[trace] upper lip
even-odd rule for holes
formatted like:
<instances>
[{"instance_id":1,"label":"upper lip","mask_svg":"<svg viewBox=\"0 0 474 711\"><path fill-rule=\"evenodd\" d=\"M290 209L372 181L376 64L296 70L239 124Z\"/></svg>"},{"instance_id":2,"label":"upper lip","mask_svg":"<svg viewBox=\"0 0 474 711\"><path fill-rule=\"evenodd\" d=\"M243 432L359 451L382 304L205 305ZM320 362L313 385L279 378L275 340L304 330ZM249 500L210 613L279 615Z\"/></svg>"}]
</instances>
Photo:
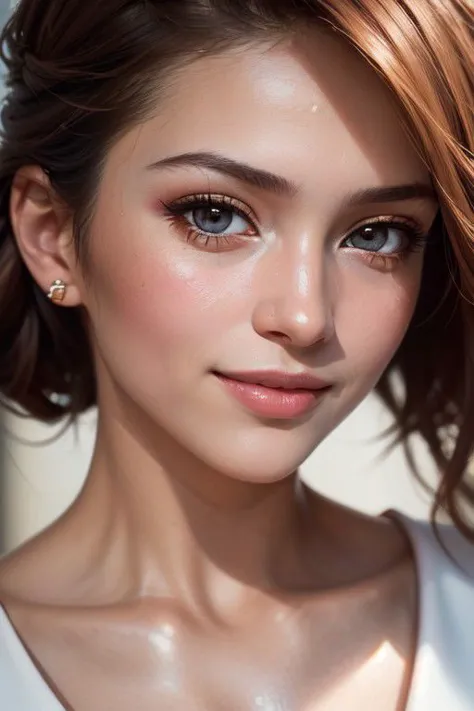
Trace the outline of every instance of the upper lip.
<instances>
[{"instance_id":1,"label":"upper lip","mask_svg":"<svg viewBox=\"0 0 474 711\"><path fill-rule=\"evenodd\" d=\"M307 390L318 390L329 387L330 384L320 379L309 373L290 373L282 371L272 370L262 370L258 371L226 372L218 373L227 378L242 382L260 385L272 388L277 388L289 390L294 390L298 389Z\"/></svg>"}]
</instances>

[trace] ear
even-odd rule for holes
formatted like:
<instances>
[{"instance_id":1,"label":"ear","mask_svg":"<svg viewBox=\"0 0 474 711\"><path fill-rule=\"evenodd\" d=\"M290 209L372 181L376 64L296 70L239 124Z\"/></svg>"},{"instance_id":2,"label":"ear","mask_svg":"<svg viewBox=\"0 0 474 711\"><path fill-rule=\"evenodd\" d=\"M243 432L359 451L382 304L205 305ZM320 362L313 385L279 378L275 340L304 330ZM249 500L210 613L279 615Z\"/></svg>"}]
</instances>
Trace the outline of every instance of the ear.
<instances>
[{"instance_id":1,"label":"ear","mask_svg":"<svg viewBox=\"0 0 474 711\"><path fill-rule=\"evenodd\" d=\"M26 166L18 171L13 180L10 201L10 220L23 260L40 288L46 295L55 280L62 280L67 287L62 306L78 306L81 302L79 286L80 275L74 248L72 228L72 216L70 211L57 195L52 187L49 178L39 166Z\"/></svg>"}]
</instances>

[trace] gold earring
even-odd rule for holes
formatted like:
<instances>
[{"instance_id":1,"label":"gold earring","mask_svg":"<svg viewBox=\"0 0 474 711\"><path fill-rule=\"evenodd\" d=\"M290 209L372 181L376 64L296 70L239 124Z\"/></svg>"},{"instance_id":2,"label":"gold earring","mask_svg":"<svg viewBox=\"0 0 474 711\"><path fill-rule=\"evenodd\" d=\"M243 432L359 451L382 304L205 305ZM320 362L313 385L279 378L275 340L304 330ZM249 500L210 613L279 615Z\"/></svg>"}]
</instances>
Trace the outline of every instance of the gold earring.
<instances>
[{"instance_id":1,"label":"gold earring","mask_svg":"<svg viewBox=\"0 0 474 711\"><path fill-rule=\"evenodd\" d=\"M64 281L58 279L53 282L47 295L48 298L54 303L61 303L64 299L66 292L67 287Z\"/></svg>"}]
</instances>

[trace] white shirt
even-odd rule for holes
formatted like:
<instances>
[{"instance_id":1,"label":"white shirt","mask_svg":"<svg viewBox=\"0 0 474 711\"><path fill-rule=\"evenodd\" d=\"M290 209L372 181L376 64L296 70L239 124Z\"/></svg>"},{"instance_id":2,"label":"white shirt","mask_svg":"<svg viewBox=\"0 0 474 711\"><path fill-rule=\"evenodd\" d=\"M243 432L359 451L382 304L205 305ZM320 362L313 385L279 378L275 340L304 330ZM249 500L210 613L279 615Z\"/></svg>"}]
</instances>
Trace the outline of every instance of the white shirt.
<instances>
[{"instance_id":1,"label":"white shirt","mask_svg":"<svg viewBox=\"0 0 474 711\"><path fill-rule=\"evenodd\" d=\"M414 550L418 579L419 601L418 639L413 676L406 711L474 711L474 547L469 544L450 526L441 527L443 541L455 561L450 558L439 544L429 525L392 513L408 533ZM66 711L38 671L24 646L11 624L4 610L0 607L0 710L5 711Z\"/></svg>"}]
</instances>

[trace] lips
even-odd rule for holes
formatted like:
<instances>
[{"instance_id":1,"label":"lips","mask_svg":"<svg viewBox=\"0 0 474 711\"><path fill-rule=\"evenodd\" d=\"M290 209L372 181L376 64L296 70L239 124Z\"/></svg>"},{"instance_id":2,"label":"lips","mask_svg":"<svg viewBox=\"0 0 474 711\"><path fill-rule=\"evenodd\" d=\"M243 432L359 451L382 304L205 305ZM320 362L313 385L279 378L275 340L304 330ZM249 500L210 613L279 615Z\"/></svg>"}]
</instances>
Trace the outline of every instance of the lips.
<instances>
[{"instance_id":1,"label":"lips","mask_svg":"<svg viewBox=\"0 0 474 711\"><path fill-rule=\"evenodd\" d=\"M302 416L313 410L321 401L331 386L325 382L307 373L291 374L278 371L254 371L250 372L214 373L229 394L249 411L262 417L273 419L294 419Z\"/></svg>"},{"instance_id":2,"label":"lips","mask_svg":"<svg viewBox=\"0 0 474 711\"><path fill-rule=\"evenodd\" d=\"M263 386L269 388L279 389L291 391L299 390L316 391L330 387L328 383L308 373L295 373L295 374L279 371L268 370L266 371L226 372L217 374L238 382L246 383Z\"/></svg>"}]
</instances>

